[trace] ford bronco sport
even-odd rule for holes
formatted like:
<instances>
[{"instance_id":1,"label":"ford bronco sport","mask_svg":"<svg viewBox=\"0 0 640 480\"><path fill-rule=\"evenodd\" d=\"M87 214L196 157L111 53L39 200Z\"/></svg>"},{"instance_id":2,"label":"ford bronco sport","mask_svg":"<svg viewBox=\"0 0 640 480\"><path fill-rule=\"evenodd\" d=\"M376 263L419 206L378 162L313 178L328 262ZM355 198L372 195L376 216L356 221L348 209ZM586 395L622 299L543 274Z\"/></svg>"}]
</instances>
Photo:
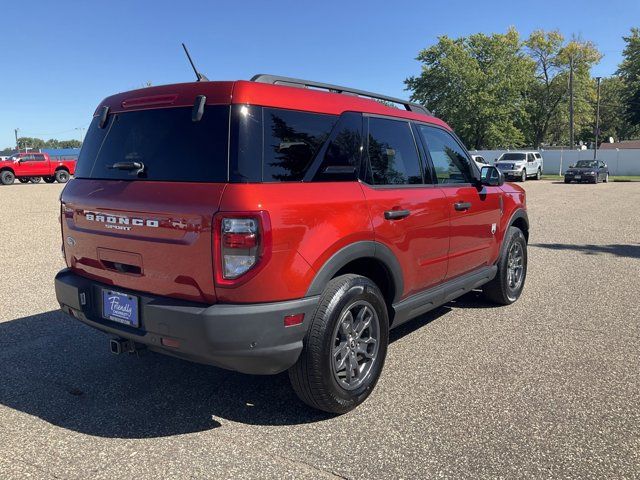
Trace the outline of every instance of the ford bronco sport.
<instances>
[{"instance_id":1,"label":"ford bronco sport","mask_svg":"<svg viewBox=\"0 0 640 480\"><path fill-rule=\"evenodd\" d=\"M307 405L330 412L345 413L367 399L380 376L387 350L390 329L479 287L491 301L506 305L519 299L527 271L528 220L523 189L504 182L502 174L492 165L480 170L449 126L421 106L385 96L338 86L261 74L248 81L187 83L147 88L107 97L97 108L78 161L75 179L68 183L61 196L62 241L66 267L55 278L56 295L63 311L80 321L112 335L111 348L115 354L143 348L250 374L275 374L287 370L295 392Z\"/></svg>"}]
</instances>

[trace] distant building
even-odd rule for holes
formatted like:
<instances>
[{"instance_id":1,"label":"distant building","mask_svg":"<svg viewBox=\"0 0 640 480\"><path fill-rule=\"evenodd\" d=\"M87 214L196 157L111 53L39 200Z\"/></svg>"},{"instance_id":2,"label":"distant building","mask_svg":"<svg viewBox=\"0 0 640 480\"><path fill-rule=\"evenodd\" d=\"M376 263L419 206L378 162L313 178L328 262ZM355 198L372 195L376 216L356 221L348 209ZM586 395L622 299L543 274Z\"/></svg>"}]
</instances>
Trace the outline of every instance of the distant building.
<instances>
[{"instance_id":1,"label":"distant building","mask_svg":"<svg viewBox=\"0 0 640 480\"><path fill-rule=\"evenodd\" d=\"M602 150L613 150L618 149L622 150L633 149L640 149L640 140L625 140L620 142L608 143L604 142L600 144L599 149Z\"/></svg>"}]
</instances>

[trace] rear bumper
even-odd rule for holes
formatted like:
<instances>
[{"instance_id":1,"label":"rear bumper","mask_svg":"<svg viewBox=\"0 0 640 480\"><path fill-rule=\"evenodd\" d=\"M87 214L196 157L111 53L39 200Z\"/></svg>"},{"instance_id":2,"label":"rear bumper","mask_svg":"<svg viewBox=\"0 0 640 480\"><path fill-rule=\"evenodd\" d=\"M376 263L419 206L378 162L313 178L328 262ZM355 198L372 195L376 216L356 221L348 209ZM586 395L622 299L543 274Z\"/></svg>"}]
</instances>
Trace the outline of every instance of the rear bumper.
<instances>
[{"instance_id":1,"label":"rear bumper","mask_svg":"<svg viewBox=\"0 0 640 480\"><path fill-rule=\"evenodd\" d=\"M211 306L117 288L121 291L133 294L139 297L140 328L133 328L103 319L101 313L101 289L114 287L82 277L65 268L56 275L55 286L57 299L63 311L86 324L107 333L143 344L152 350L193 361L251 374L274 374L286 370L297 361L303 346L302 342L318 302L318 296L267 304L217 304ZM305 313L303 324L284 328L284 316ZM180 346L176 348L165 347L161 342L162 337L178 340Z\"/></svg>"}]
</instances>

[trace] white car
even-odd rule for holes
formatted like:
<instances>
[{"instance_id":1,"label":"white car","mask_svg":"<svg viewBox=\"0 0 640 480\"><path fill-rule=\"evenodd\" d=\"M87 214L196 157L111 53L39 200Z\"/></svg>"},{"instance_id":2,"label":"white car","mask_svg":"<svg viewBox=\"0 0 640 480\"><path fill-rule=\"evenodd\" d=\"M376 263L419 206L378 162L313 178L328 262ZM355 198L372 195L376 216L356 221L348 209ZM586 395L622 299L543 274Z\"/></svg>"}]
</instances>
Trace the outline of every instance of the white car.
<instances>
[{"instance_id":1,"label":"white car","mask_svg":"<svg viewBox=\"0 0 640 480\"><path fill-rule=\"evenodd\" d=\"M480 170L481 170L483 166L486 166L491 165L480 155L471 155L472 158L475 162Z\"/></svg>"},{"instance_id":2,"label":"white car","mask_svg":"<svg viewBox=\"0 0 640 480\"><path fill-rule=\"evenodd\" d=\"M504 153L495 161L495 166L509 179L516 179L523 182L532 177L538 180L542 177L543 167L543 158L538 151L513 151Z\"/></svg>"}]
</instances>

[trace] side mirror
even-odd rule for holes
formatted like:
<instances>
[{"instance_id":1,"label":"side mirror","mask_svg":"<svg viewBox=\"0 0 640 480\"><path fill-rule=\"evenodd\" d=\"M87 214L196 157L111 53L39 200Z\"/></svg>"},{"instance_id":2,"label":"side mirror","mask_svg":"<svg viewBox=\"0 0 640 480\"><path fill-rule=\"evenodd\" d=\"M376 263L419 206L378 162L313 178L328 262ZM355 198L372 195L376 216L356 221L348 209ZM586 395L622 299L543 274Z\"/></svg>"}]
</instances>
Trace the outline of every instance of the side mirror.
<instances>
[{"instance_id":1,"label":"side mirror","mask_svg":"<svg viewBox=\"0 0 640 480\"><path fill-rule=\"evenodd\" d=\"M500 186L504 184L504 175L499 169L494 166L483 166L481 170L481 177L480 184L487 186Z\"/></svg>"}]
</instances>

